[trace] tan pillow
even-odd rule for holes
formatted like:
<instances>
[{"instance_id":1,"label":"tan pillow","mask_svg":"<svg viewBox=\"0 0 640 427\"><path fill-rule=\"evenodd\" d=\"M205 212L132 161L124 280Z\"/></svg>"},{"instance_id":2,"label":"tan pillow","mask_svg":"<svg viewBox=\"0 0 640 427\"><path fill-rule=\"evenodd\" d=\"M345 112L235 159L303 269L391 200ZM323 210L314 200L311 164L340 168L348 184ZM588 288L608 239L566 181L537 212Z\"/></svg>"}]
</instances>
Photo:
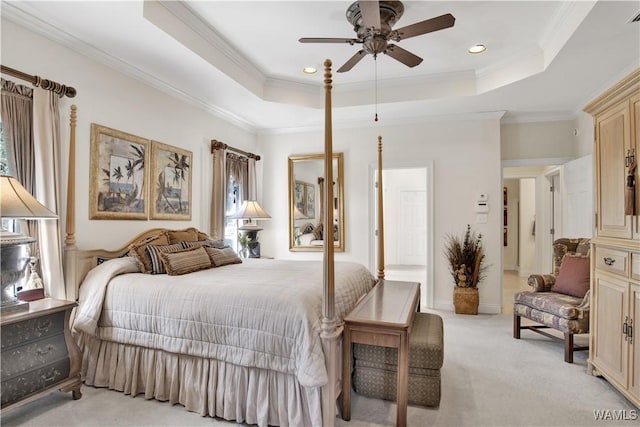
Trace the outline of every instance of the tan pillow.
<instances>
[{"instance_id":1,"label":"tan pillow","mask_svg":"<svg viewBox=\"0 0 640 427\"><path fill-rule=\"evenodd\" d=\"M172 244L177 243L185 241L195 241L199 240L198 237L198 230L192 227L187 229L179 230L168 230L167 235L168 233L169 243Z\"/></svg>"},{"instance_id":2,"label":"tan pillow","mask_svg":"<svg viewBox=\"0 0 640 427\"><path fill-rule=\"evenodd\" d=\"M200 231L197 232L198 238L198 240L207 240L211 238L207 235L207 234Z\"/></svg>"},{"instance_id":3,"label":"tan pillow","mask_svg":"<svg viewBox=\"0 0 640 427\"><path fill-rule=\"evenodd\" d=\"M551 291L577 297L583 298L590 287L590 261L589 257L571 256L565 255L560 266L559 273L554 284L551 288Z\"/></svg>"},{"instance_id":4,"label":"tan pillow","mask_svg":"<svg viewBox=\"0 0 640 427\"><path fill-rule=\"evenodd\" d=\"M129 246L130 251L130 255L135 257L139 261L143 268L143 272L148 273L152 271L152 264L145 248L149 245L169 245L169 240L164 230L163 232L150 236L139 242L134 243Z\"/></svg>"},{"instance_id":5,"label":"tan pillow","mask_svg":"<svg viewBox=\"0 0 640 427\"><path fill-rule=\"evenodd\" d=\"M147 255L151 263L151 268L149 273L154 274L165 274L166 272L160 253L174 253L181 252L185 250L182 243L175 243L177 244L163 245L147 245L146 248Z\"/></svg>"},{"instance_id":6,"label":"tan pillow","mask_svg":"<svg viewBox=\"0 0 640 427\"><path fill-rule=\"evenodd\" d=\"M319 224L313 231L314 239L317 240L323 240L323 224Z\"/></svg>"},{"instance_id":7,"label":"tan pillow","mask_svg":"<svg viewBox=\"0 0 640 427\"><path fill-rule=\"evenodd\" d=\"M181 275L205 269L212 268L212 262L204 248L200 247L175 253L159 253L168 275Z\"/></svg>"},{"instance_id":8,"label":"tan pillow","mask_svg":"<svg viewBox=\"0 0 640 427\"><path fill-rule=\"evenodd\" d=\"M242 260L238 256L233 249L229 247L221 248L205 247L205 249L212 262L214 267L218 267L231 264L235 264L242 263Z\"/></svg>"}]
</instances>

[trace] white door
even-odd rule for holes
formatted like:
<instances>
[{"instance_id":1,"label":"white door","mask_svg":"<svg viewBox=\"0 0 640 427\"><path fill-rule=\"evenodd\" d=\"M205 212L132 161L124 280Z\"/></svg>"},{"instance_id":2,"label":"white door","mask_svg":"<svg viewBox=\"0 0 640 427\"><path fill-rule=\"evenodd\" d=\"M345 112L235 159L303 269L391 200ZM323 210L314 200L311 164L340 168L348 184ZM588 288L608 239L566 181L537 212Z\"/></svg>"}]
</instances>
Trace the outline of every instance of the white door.
<instances>
[{"instance_id":1,"label":"white door","mask_svg":"<svg viewBox=\"0 0 640 427\"><path fill-rule=\"evenodd\" d=\"M399 222L400 228L397 242L399 245L399 264L406 265L418 265L422 266L426 265L426 245L425 243L427 238L426 191L421 191L401 190L399 193Z\"/></svg>"}]
</instances>

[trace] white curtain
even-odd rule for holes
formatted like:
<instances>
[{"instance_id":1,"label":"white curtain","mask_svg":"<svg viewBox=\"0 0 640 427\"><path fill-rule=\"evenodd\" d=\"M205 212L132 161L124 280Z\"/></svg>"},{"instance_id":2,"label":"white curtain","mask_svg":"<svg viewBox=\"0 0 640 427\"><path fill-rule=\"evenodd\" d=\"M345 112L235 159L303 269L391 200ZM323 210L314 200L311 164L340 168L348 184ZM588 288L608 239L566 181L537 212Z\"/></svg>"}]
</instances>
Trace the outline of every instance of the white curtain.
<instances>
[{"instance_id":1,"label":"white curtain","mask_svg":"<svg viewBox=\"0 0 640 427\"><path fill-rule=\"evenodd\" d=\"M210 236L215 239L224 239L225 235L224 231L225 225L226 199L226 184L227 180L226 167L226 150L222 149L213 149L212 193L210 219Z\"/></svg>"},{"instance_id":2,"label":"white curtain","mask_svg":"<svg viewBox=\"0 0 640 427\"><path fill-rule=\"evenodd\" d=\"M35 197L44 205L54 212L60 214L59 202L61 195L61 185L60 156L61 144L60 137L59 96L51 91L38 88L34 88L33 97L33 109L35 176ZM62 265L61 234L60 219L54 220L41 220L38 229L38 238L40 249L40 259L42 270L42 278L45 285L45 291L49 296L59 299L66 299L66 293Z\"/></svg>"}]
</instances>

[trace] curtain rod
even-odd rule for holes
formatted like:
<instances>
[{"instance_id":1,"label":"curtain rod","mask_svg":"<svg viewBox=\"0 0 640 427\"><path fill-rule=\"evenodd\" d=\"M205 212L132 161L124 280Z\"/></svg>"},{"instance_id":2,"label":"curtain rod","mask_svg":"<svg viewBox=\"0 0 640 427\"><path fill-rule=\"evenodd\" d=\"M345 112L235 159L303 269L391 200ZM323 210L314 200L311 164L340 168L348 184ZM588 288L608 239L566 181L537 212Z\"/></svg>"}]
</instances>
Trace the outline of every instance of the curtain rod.
<instances>
[{"instance_id":1,"label":"curtain rod","mask_svg":"<svg viewBox=\"0 0 640 427\"><path fill-rule=\"evenodd\" d=\"M36 87L40 87L46 90L50 90L59 95L74 98L77 92L75 88L50 80L41 78L42 77L27 74L9 67L0 64L0 72L6 74L13 76L31 83Z\"/></svg>"},{"instance_id":2,"label":"curtain rod","mask_svg":"<svg viewBox=\"0 0 640 427\"><path fill-rule=\"evenodd\" d=\"M262 158L258 155L248 152L232 147L220 141L213 139L215 140L211 140L211 151L221 149L225 149L230 150L245 156L249 158L253 158L258 161Z\"/></svg>"}]
</instances>

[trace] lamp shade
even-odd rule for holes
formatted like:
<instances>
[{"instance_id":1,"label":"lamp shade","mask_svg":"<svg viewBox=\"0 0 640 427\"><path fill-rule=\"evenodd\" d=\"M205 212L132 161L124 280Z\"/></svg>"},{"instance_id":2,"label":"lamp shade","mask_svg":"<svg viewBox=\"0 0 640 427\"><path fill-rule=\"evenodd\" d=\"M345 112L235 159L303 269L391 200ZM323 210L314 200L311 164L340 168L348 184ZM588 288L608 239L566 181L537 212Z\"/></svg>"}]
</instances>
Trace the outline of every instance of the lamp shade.
<instances>
[{"instance_id":1,"label":"lamp shade","mask_svg":"<svg viewBox=\"0 0 640 427\"><path fill-rule=\"evenodd\" d=\"M0 178L0 216L4 218L29 219L42 219L57 218L56 214L52 212L37 200L14 178L10 176L2 175Z\"/></svg>"},{"instance_id":2,"label":"lamp shade","mask_svg":"<svg viewBox=\"0 0 640 427\"><path fill-rule=\"evenodd\" d=\"M272 217L266 213L262 208L257 201L253 200L247 200L249 201L244 201L238 210L233 214L229 216L229 218L236 219L269 219Z\"/></svg>"},{"instance_id":3,"label":"lamp shade","mask_svg":"<svg viewBox=\"0 0 640 427\"><path fill-rule=\"evenodd\" d=\"M308 217L301 212L296 205L295 207L294 205L294 211L293 215L294 219L308 219Z\"/></svg>"}]
</instances>

